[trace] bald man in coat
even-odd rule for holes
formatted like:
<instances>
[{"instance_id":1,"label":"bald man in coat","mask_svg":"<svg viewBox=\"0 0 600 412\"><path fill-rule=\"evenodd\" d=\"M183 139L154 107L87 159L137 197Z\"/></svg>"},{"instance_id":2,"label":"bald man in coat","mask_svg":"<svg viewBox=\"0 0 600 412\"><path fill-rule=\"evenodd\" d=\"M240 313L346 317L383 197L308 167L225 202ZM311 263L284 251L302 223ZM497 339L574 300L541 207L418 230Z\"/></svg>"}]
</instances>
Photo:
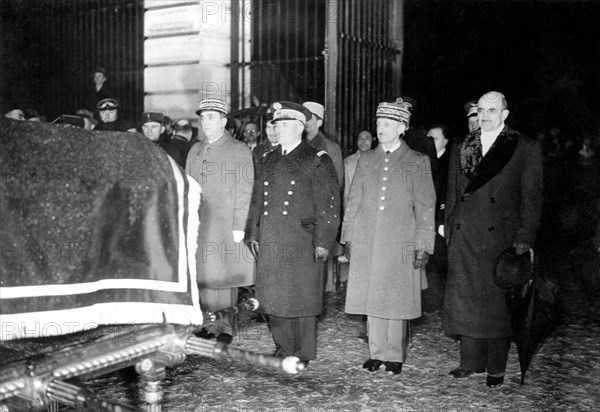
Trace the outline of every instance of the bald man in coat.
<instances>
[{"instance_id":1,"label":"bald man in coat","mask_svg":"<svg viewBox=\"0 0 600 412\"><path fill-rule=\"evenodd\" d=\"M456 378L465 378L474 373L487 373L487 386L492 387L503 385L511 333L511 320L505 301L505 290L495 285L492 277L495 260L502 251L514 245L518 254L523 254L533 246L540 218L542 202L542 157L540 145L505 125L504 121L509 114L506 99L500 92L488 92L478 100L478 120L480 128L454 144L449 158L449 177L445 211L445 235L448 242L448 280L445 292L443 326L447 334L461 338L460 366L449 373Z\"/></svg>"}]
</instances>

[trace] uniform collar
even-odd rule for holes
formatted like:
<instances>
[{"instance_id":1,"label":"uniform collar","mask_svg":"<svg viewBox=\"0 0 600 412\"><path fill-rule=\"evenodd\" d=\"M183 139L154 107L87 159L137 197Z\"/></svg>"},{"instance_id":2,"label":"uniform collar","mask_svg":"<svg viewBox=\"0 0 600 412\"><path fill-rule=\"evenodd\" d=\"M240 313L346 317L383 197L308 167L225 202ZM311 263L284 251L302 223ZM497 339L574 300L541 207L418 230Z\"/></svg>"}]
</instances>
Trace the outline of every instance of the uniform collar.
<instances>
[{"instance_id":1,"label":"uniform collar","mask_svg":"<svg viewBox=\"0 0 600 412\"><path fill-rule=\"evenodd\" d=\"M226 130L218 139L211 142L207 137L207 141L210 145L214 145L216 146L224 144L231 138L228 132Z\"/></svg>"},{"instance_id":2,"label":"uniform collar","mask_svg":"<svg viewBox=\"0 0 600 412\"><path fill-rule=\"evenodd\" d=\"M283 151L286 150L288 155L297 147L301 144L302 140L300 138L294 145L287 147L284 148L284 147L280 145L278 146L281 146L281 151L283 155Z\"/></svg>"},{"instance_id":3,"label":"uniform collar","mask_svg":"<svg viewBox=\"0 0 600 412\"><path fill-rule=\"evenodd\" d=\"M399 139L397 143L393 146L392 147L387 149L382 146L384 145L381 145L382 148L384 152L388 152L392 153L396 151L396 150L400 148L401 144L401 139Z\"/></svg>"}]
</instances>

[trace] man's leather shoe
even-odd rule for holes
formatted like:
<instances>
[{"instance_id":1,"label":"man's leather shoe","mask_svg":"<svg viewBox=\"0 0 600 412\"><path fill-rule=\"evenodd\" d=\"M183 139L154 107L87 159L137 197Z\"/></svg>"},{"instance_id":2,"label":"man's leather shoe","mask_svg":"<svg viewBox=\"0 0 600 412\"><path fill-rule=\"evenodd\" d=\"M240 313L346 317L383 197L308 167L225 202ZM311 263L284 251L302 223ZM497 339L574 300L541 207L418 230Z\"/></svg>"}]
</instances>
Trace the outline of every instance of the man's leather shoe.
<instances>
[{"instance_id":1,"label":"man's leather shoe","mask_svg":"<svg viewBox=\"0 0 600 412\"><path fill-rule=\"evenodd\" d=\"M465 378L475 373L481 373L485 372L485 368L484 368L473 370L458 368L449 372L449 375L453 376L455 378Z\"/></svg>"},{"instance_id":2,"label":"man's leather shoe","mask_svg":"<svg viewBox=\"0 0 600 412\"><path fill-rule=\"evenodd\" d=\"M504 376L496 377L488 375L487 378L486 383L488 387L493 388L503 385L504 381Z\"/></svg>"},{"instance_id":3,"label":"man's leather shoe","mask_svg":"<svg viewBox=\"0 0 600 412\"><path fill-rule=\"evenodd\" d=\"M224 343L224 344L229 345L233 342L233 337L231 334L225 333L220 333L217 338L217 342Z\"/></svg>"},{"instance_id":4,"label":"man's leather shoe","mask_svg":"<svg viewBox=\"0 0 600 412\"><path fill-rule=\"evenodd\" d=\"M369 359L363 364L363 368L364 368L371 372L374 372L379 369L382 364L384 364L384 362L380 360L374 359Z\"/></svg>"},{"instance_id":5,"label":"man's leather shoe","mask_svg":"<svg viewBox=\"0 0 600 412\"><path fill-rule=\"evenodd\" d=\"M387 372L391 372L394 374L400 374L402 370L402 363L400 362L393 362L389 361L384 363L386 364L386 370Z\"/></svg>"}]
</instances>

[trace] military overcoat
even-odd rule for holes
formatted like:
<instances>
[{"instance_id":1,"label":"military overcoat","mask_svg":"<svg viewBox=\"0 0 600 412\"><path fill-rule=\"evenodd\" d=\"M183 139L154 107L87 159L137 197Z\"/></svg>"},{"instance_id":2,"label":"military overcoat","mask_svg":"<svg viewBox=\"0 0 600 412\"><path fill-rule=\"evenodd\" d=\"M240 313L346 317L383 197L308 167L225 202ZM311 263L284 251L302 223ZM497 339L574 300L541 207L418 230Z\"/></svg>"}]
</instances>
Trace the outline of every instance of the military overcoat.
<instances>
[{"instance_id":1,"label":"military overcoat","mask_svg":"<svg viewBox=\"0 0 600 412\"><path fill-rule=\"evenodd\" d=\"M243 242L235 243L233 237L233 230L244 231L247 223L254 179L254 166L251 152L246 144L233 138L227 132L214 143L208 143L208 140L194 144L190 150L186 163L186 172L200 183L202 191L200 210L200 225L197 254L198 283L201 288L218 289L252 285L254 281L254 259L250 251Z\"/></svg>"},{"instance_id":2,"label":"military overcoat","mask_svg":"<svg viewBox=\"0 0 600 412\"><path fill-rule=\"evenodd\" d=\"M340 221L340 189L332 162L327 153L314 151L305 141L283 157L280 147L266 155L253 200L249 238L259 241L260 253L257 264L256 295L264 312L281 317L305 317L318 315L322 312L324 283L322 272L317 269L323 263L314 261L313 252L315 246L330 249L338 232Z\"/></svg>"},{"instance_id":3,"label":"military overcoat","mask_svg":"<svg viewBox=\"0 0 600 412\"><path fill-rule=\"evenodd\" d=\"M421 270L413 268L413 256L416 249L433 253L435 230L435 191L428 157L409 148L405 142L398 149L388 155L380 146L361 155L349 192L342 229L342 243L352 242L345 311L352 314L362 314L389 319L412 319L421 316L421 291L423 286Z\"/></svg>"}]
</instances>

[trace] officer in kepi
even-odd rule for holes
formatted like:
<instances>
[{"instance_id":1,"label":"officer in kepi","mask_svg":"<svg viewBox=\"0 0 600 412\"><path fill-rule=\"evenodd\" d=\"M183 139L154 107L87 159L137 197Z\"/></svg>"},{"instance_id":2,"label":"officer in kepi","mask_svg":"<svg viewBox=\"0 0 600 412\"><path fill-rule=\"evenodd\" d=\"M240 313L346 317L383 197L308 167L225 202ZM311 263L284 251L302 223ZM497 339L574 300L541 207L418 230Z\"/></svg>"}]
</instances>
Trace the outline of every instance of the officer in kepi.
<instances>
[{"instance_id":1,"label":"officer in kepi","mask_svg":"<svg viewBox=\"0 0 600 412\"><path fill-rule=\"evenodd\" d=\"M183 163L183 157L178 147L163 137L164 128L164 115L159 112L146 112L142 114L141 127L144 136L155 143L156 145L160 147L181 166Z\"/></svg>"},{"instance_id":2,"label":"officer in kepi","mask_svg":"<svg viewBox=\"0 0 600 412\"><path fill-rule=\"evenodd\" d=\"M266 155L251 208L251 220L247 236L257 257L256 295L264 311L270 317L275 350L274 357L297 356L306 368L310 360L316 359L316 317L322 313L324 288L323 273L317 269L327 258L338 231L340 220L340 188L332 161L324 151L318 152L302 140L302 132L312 113L300 104L289 102L277 102L273 104L274 111L273 120L276 126L279 148Z\"/></svg>"},{"instance_id":3,"label":"officer in kepi","mask_svg":"<svg viewBox=\"0 0 600 412\"><path fill-rule=\"evenodd\" d=\"M435 234L435 192L428 155L412 150L402 138L409 127L411 114L410 103L399 97L394 102L381 102L376 110L377 136L380 144L375 150L362 153L348 195L344 217L341 240L345 245L345 253L350 262L345 312L351 314L367 314L369 358L362 366L370 372L375 372L385 365L386 372L396 375L400 374L407 354L409 320L421 317L421 290L426 287L424 268L433 249Z\"/></svg>"},{"instance_id":4,"label":"officer in kepi","mask_svg":"<svg viewBox=\"0 0 600 412\"><path fill-rule=\"evenodd\" d=\"M237 301L237 288L254 284L254 276L255 262L251 252L243 241L248 218L254 180L254 166L251 152L246 144L232 137L225 129L230 105L219 99L205 98L199 104L200 125L206 138L201 142L194 144L190 150L186 162L186 172L200 183L202 190L202 200L199 210L201 224L198 236L198 247L196 259L200 297L202 308L212 312L234 305ZM198 334L204 338L217 337L217 341L227 344L232 343L236 319L229 314Z\"/></svg>"}]
</instances>

